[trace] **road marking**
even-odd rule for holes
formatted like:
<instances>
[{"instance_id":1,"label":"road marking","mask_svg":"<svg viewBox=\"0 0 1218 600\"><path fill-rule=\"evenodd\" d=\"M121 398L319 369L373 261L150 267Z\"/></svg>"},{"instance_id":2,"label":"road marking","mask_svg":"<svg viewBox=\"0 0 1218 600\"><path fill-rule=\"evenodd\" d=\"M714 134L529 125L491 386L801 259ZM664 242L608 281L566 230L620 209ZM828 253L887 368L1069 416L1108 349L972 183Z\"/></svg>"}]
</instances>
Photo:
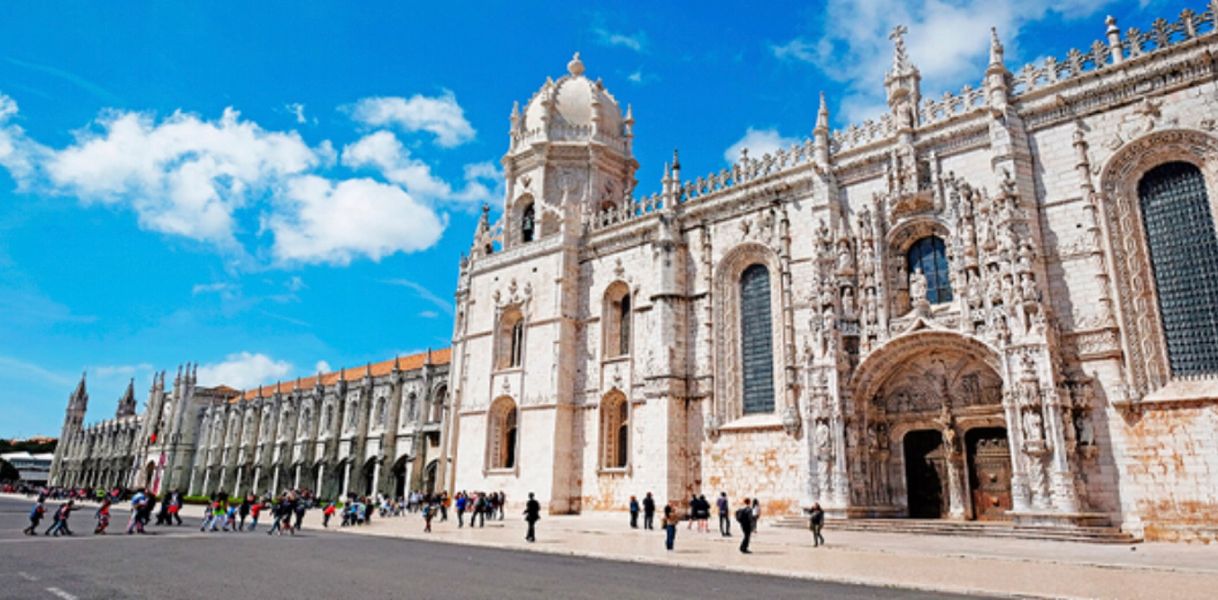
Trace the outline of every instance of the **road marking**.
<instances>
[{"instance_id":1,"label":"road marking","mask_svg":"<svg viewBox=\"0 0 1218 600\"><path fill-rule=\"evenodd\" d=\"M28 581L38 581L38 578L28 573L23 571L19 571L18 574L19 576Z\"/></svg>"},{"instance_id":2,"label":"road marking","mask_svg":"<svg viewBox=\"0 0 1218 600\"><path fill-rule=\"evenodd\" d=\"M77 600L77 597L59 588L55 587L49 587L45 590L53 595L60 598L64 600Z\"/></svg>"}]
</instances>

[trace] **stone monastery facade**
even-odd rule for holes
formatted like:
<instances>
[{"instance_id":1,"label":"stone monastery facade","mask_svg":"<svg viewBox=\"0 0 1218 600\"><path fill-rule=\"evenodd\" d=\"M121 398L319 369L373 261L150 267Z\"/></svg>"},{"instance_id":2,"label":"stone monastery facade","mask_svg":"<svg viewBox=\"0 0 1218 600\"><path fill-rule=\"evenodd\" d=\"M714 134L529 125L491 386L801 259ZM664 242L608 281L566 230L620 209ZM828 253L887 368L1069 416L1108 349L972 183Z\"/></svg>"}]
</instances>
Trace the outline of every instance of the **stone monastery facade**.
<instances>
[{"instance_id":1,"label":"stone monastery facade","mask_svg":"<svg viewBox=\"0 0 1218 600\"><path fill-rule=\"evenodd\" d=\"M160 376L141 417L129 392L115 420L83 429L84 382L72 397L53 476L60 484L124 481L205 491L316 486L324 495L396 487L502 491L516 504L532 491L554 513L623 508L631 495L683 502L691 494L759 497L768 515L793 514L817 501L835 516L997 520L1062 529L1106 523L1151 539L1214 539L1218 531L1218 61L1217 4L1124 32L1109 18L1104 37L1083 50L1011 71L996 33L980 84L940 98L922 98L919 73L896 28L892 66L883 82L890 111L877 120L832 132L823 98L809 140L702 176L685 175L675 154L655 195L635 197L634 117L577 58L511 114L502 217L492 224L485 209L470 254L460 263L452 349L400 366L377 365L251 391L197 388L189 367L168 393Z\"/></svg>"},{"instance_id":2,"label":"stone monastery facade","mask_svg":"<svg viewBox=\"0 0 1218 600\"><path fill-rule=\"evenodd\" d=\"M1214 6L1123 33L1110 18L1104 38L1065 57L1010 71L996 32L980 85L938 98L922 98L919 72L895 29L893 63L883 83L890 111L875 121L832 132L823 98L810 140L763 156L744 155L730 168L690 178L674 156L655 195L634 198L633 116L577 58L511 114L503 217L492 224L484 213L470 255L461 263L454 328L449 482L457 489L504 489L510 500L534 491L553 513L619 508L647 491L683 506L691 493L759 497L768 514L794 513L816 501L838 516L997 519L1064 528L1108 523L1151 538L1213 537L1218 530L1218 94Z\"/></svg>"},{"instance_id":3,"label":"stone monastery facade","mask_svg":"<svg viewBox=\"0 0 1218 600\"><path fill-rule=\"evenodd\" d=\"M348 492L400 494L405 490L434 489L439 466L443 412L447 399L448 351L442 349L241 392L225 386L210 388L196 386L196 367L179 368L171 389L160 372L154 379L143 414L137 414L133 383L127 387L114 419L83 426L88 400L84 376L70 398L66 418L52 466L51 485L145 487L156 492L175 489L194 495L226 491L231 494L270 493L290 487L316 490L322 497L335 498Z\"/></svg>"}]
</instances>

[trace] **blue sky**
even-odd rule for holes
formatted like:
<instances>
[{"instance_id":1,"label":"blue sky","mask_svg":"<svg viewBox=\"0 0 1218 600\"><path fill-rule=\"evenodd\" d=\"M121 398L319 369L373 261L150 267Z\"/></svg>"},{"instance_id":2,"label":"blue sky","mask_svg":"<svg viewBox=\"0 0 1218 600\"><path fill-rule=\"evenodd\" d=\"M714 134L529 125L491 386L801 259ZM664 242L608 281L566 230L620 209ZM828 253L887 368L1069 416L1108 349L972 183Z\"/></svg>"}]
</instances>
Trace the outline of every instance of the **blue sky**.
<instances>
[{"instance_id":1,"label":"blue sky","mask_svg":"<svg viewBox=\"0 0 1218 600\"><path fill-rule=\"evenodd\" d=\"M58 433L67 396L83 370L89 370L90 421L110 416L129 378L135 378L141 404L154 371L198 361L202 383L243 387L448 344L458 256L468 247L480 203L501 204L499 169L512 101L524 103L548 76L561 76L573 51L581 51L589 76L602 78L620 102L633 104L640 194L655 192L664 160L679 146L687 176L718 170L745 145L759 151L808 135L815 121L818 92L826 92L836 128L883 111L882 75L891 57L887 31L898 22L910 25L909 48L929 97L981 80L991 24L999 28L1010 69L1103 37L1105 14L1116 15L1123 29L1204 6L1201 2L830 0L826 3L570 3L240 2L175 3L75 2L4 3L0 15L0 437Z\"/></svg>"}]
</instances>

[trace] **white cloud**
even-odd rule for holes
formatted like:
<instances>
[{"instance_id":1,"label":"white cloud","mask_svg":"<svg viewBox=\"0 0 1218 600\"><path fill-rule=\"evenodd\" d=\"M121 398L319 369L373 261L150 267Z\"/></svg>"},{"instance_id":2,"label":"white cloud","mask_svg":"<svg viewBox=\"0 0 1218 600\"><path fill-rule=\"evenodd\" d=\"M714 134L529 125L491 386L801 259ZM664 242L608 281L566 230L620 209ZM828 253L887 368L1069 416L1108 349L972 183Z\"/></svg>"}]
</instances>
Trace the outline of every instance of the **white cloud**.
<instances>
[{"instance_id":1,"label":"white cloud","mask_svg":"<svg viewBox=\"0 0 1218 600\"><path fill-rule=\"evenodd\" d=\"M277 211L268 218L267 225L276 237L272 251L279 263L325 263L345 265L358 256L366 256L375 261L394 252L411 252L428 248L438 240L446 225L446 220L396 186L382 183L367 178L351 179L334 182L318 176L308 175L289 181Z\"/></svg>"},{"instance_id":2,"label":"white cloud","mask_svg":"<svg viewBox=\"0 0 1218 600\"><path fill-rule=\"evenodd\" d=\"M598 43L608 46L612 46L623 47L638 52L643 52L647 41L647 37L645 33L641 31L631 34L614 32L602 27L597 27L592 30Z\"/></svg>"},{"instance_id":3,"label":"white cloud","mask_svg":"<svg viewBox=\"0 0 1218 600\"><path fill-rule=\"evenodd\" d=\"M146 362L133 365L107 365L90 367L87 372L91 375L95 375L100 378L119 377L133 377L140 373L149 372L153 371L154 367Z\"/></svg>"},{"instance_id":4,"label":"white cloud","mask_svg":"<svg viewBox=\"0 0 1218 600\"><path fill-rule=\"evenodd\" d=\"M399 278L382 281L384 284L408 288L414 292L418 297L428 302L441 309L445 314L454 315L454 307L452 302L443 298L436 294L426 287L414 281L407 279Z\"/></svg>"},{"instance_id":5,"label":"white cloud","mask_svg":"<svg viewBox=\"0 0 1218 600\"><path fill-rule=\"evenodd\" d=\"M997 27L1011 58L1015 52L1020 32L1026 25L1052 17L1070 19L1093 15L1110 0L914 0L829 0L821 15L820 30L769 47L776 58L813 64L831 79L847 83L848 96L843 103L843 115L870 113L883 97L883 76L891 65L892 43L888 36L894 26L904 23L909 29L906 41L910 56L922 75L924 96L935 96L938 90L955 90L966 83L976 84L981 77L988 50L990 27ZM1103 35L1102 21L1096 26L1097 35ZM1018 65L1008 64L1014 70Z\"/></svg>"},{"instance_id":6,"label":"white cloud","mask_svg":"<svg viewBox=\"0 0 1218 600\"><path fill-rule=\"evenodd\" d=\"M746 148L752 158L759 158L767 153L772 153L778 149L788 147L798 142L795 138L784 137L776 129L756 129L749 127L744 136L726 149L724 153L725 160L732 163L740 159L741 151Z\"/></svg>"},{"instance_id":7,"label":"white cloud","mask_svg":"<svg viewBox=\"0 0 1218 600\"><path fill-rule=\"evenodd\" d=\"M407 133L425 131L435 135L437 144L443 147L453 147L474 139L476 132L464 116L463 110L450 90L437 97L415 95L408 99L400 97L370 97L359 100L350 109L352 117L355 121L371 127L392 127Z\"/></svg>"},{"instance_id":8,"label":"white cloud","mask_svg":"<svg viewBox=\"0 0 1218 600\"><path fill-rule=\"evenodd\" d=\"M11 122L19 112L18 104L9 96L0 93L0 165L9 171L21 189L29 184L36 170L36 166L45 154L46 148L30 139L21 127Z\"/></svg>"},{"instance_id":9,"label":"white cloud","mask_svg":"<svg viewBox=\"0 0 1218 600\"><path fill-rule=\"evenodd\" d=\"M308 121L305 114L305 104L296 102L298 103L290 103L285 105L285 109L294 116L297 124L306 124Z\"/></svg>"},{"instance_id":10,"label":"white cloud","mask_svg":"<svg viewBox=\"0 0 1218 600\"><path fill-rule=\"evenodd\" d=\"M276 360L262 353L247 352L226 355L225 361L198 366L198 381L200 385L207 386L225 385L239 389L246 389L285 378L292 370L292 365L286 361Z\"/></svg>"},{"instance_id":11,"label":"white cloud","mask_svg":"<svg viewBox=\"0 0 1218 600\"><path fill-rule=\"evenodd\" d=\"M423 310L418 313L419 318L434 319L439 317L439 313L433 310Z\"/></svg>"},{"instance_id":12,"label":"white cloud","mask_svg":"<svg viewBox=\"0 0 1218 600\"><path fill-rule=\"evenodd\" d=\"M209 121L179 111L158 123L149 113L113 112L104 114L97 123L100 130L79 131L76 143L54 154L45 166L51 182L59 192L77 195L82 201L132 206L144 228L232 248L236 247L234 213L286 177L307 171L325 160L323 147L321 155L308 146L296 132L268 132L253 122L241 119L238 112L230 108L217 120Z\"/></svg>"},{"instance_id":13,"label":"white cloud","mask_svg":"<svg viewBox=\"0 0 1218 600\"><path fill-rule=\"evenodd\" d=\"M387 180L401 186L410 194L422 200L443 200L474 204L493 201L502 193L502 174L494 163L488 162L469 164L464 167L465 186L460 191L454 191L451 185L433 174L428 164L412 157L409 152L392 132L381 130L370 134L343 148L341 161L344 166L354 169L365 168L375 169Z\"/></svg>"},{"instance_id":14,"label":"white cloud","mask_svg":"<svg viewBox=\"0 0 1218 600\"><path fill-rule=\"evenodd\" d=\"M328 362L324 360L318 360L315 366L314 371L320 373L329 373L333 370Z\"/></svg>"},{"instance_id":15,"label":"white cloud","mask_svg":"<svg viewBox=\"0 0 1218 600\"><path fill-rule=\"evenodd\" d=\"M232 290L233 286L232 284L223 282L214 282L216 283L200 284L195 284L192 288L192 295L196 295L212 293L224 293Z\"/></svg>"}]
</instances>

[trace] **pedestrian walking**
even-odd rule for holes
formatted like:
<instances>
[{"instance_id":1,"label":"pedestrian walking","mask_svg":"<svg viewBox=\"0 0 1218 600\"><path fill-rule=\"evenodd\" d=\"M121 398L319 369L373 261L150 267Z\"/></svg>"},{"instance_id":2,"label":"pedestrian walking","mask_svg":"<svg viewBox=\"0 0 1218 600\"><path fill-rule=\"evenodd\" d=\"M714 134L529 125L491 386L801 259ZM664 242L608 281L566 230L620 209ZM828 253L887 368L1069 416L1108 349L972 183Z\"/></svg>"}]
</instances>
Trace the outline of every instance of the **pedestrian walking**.
<instances>
[{"instance_id":1,"label":"pedestrian walking","mask_svg":"<svg viewBox=\"0 0 1218 600\"><path fill-rule=\"evenodd\" d=\"M237 531L245 531L246 521L250 513L253 500L252 496L247 494L243 498L238 510L238 518Z\"/></svg>"},{"instance_id":2,"label":"pedestrian walking","mask_svg":"<svg viewBox=\"0 0 1218 600\"><path fill-rule=\"evenodd\" d=\"M102 500L102 503L94 514L97 522L94 532L95 535L105 534L110 521L110 511L111 503L108 497Z\"/></svg>"},{"instance_id":3,"label":"pedestrian walking","mask_svg":"<svg viewBox=\"0 0 1218 600\"><path fill-rule=\"evenodd\" d=\"M526 537L527 542L535 542L535 527L536 523L540 518L540 503L535 499L534 495L531 491L528 495L528 499L524 513L526 522L528 526Z\"/></svg>"},{"instance_id":4,"label":"pedestrian walking","mask_svg":"<svg viewBox=\"0 0 1218 600\"><path fill-rule=\"evenodd\" d=\"M180 516L180 512L183 504L182 496L176 489L170 495L171 499L169 509L169 516L174 525L181 526L183 522Z\"/></svg>"},{"instance_id":5,"label":"pedestrian walking","mask_svg":"<svg viewBox=\"0 0 1218 600\"><path fill-rule=\"evenodd\" d=\"M723 537L731 537L731 515L730 504L726 492L722 492L716 501L720 532Z\"/></svg>"},{"instance_id":6,"label":"pedestrian walking","mask_svg":"<svg viewBox=\"0 0 1218 600\"><path fill-rule=\"evenodd\" d=\"M697 520L698 515L700 511L700 506L697 495L693 494L688 502L688 515L687 530L691 529Z\"/></svg>"},{"instance_id":7,"label":"pedestrian walking","mask_svg":"<svg viewBox=\"0 0 1218 600\"><path fill-rule=\"evenodd\" d=\"M651 492L647 492L643 501L644 521L644 530L654 530L654 517L656 508L654 499Z\"/></svg>"},{"instance_id":8,"label":"pedestrian walking","mask_svg":"<svg viewBox=\"0 0 1218 600\"><path fill-rule=\"evenodd\" d=\"M138 532L141 534L145 534L144 523L140 516L141 512L150 500L141 488L131 499L131 512L126 532L129 535Z\"/></svg>"},{"instance_id":9,"label":"pedestrian walking","mask_svg":"<svg viewBox=\"0 0 1218 600\"><path fill-rule=\"evenodd\" d=\"M825 541L822 534L824 522L824 512L819 503L814 503L810 511L809 524L813 535L814 547L825 545Z\"/></svg>"},{"instance_id":10,"label":"pedestrian walking","mask_svg":"<svg viewBox=\"0 0 1218 600\"><path fill-rule=\"evenodd\" d=\"M665 531L665 546L667 551L673 551L675 542L676 530L679 518L673 505L671 502L665 505L663 514L662 525Z\"/></svg>"},{"instance_id":11,"label":"pedestrian walking","mask_svg":"<svg viewBox=\"0 0 1218 600\"><path fill-rule=\"evenodd\" d=\"M457 512L459 528L464 527L464 515L466 508L467 498L464 492L458 492L455 499L456 512Z\"/></svg>"},{"instance_id":12,"label":"pedestrian walking","mask_svg":"<svg viewBox=\"0 0 1218 600\"><path fill-rule=\"evenodd\" d=\"M762 512L758 497L757 499L755 496L752 500L751 509L751 515L752 519L751 524L751 530L754 535L758 532Z\"/></svg>"},{"instance_id":13,"label":"pedestrian walking","mask_svg":"<svg viewBox=\"0 0 1218 600\"><path fill-rule=\"evenodd\" d=\"M303 519L308 508L307 501L303 498L298 498L295 503L294 507L295 517L295 522L293 531L300 530L302 526Z\"/></svg>"},{"instance_id":14,"label":"pedestrian walking","mask_svg":"<svg viewBox=\"0 0 1218 600\"><path fill-rule=\"evenodd\" d=\"M30 525L22 531L27 535L36 535L36 530L39 526L45 514L45 507L43 499L39 498L32 508L28 516Z\"/></svg>"},{"instance_id":15,"label":"pedestrian walking","mask_svg":"<svg viewBox=\"0 0 1218 600\"><path fill-rule=\"evenodd\" d=\"M431 503L424 503L422 510L422 514L425 524L424 532L431 533L431 524L434 517L434 512L435 512Z\"/></svg>"},{"instance_id":16,"label":"pedestrian walking","mask_svg":"<svg viewBox=\"0 0 1218 600\"><path fill-rule=\"evenodd\" d=\"M634 529L638 529L638 520L640 509L639 502L635 496L631 496L629 503L630 523L630 527Z\"/></svg>"},{"instance_id":17,"label":"pedestrian walking","mask_svg":"<svg viewBox=\"0 0 1218 600\"><path fill-rule=\"evenodd\" d=\"M69 500L58 508L53 518L53 524L43 535L59 536L62 532L65 535L74 535L67 525L69 516L74 507L74 500Z\"/></svg>"},{"instance_id":18,"label":"pedestrian walking","mask_svg":"<svg viewBox=\"0 0 1218 600\"><path fill-rule=\"evenodd\" d=\"M752 552L749 549L750 539L754 529L753 507L757 505L750 505L749 500L745 497L742 507L736 511L736 519L740 526L743 537L740 547L740 552L747 554Z\"/></svg>"},{"instance_id":19,"label":"pedestrian walking","mask_svg":"<svg viewBox=\"0 0 1218 600\"><path fill-rule=\"evenodd\" d=\"M336 511L336 505L334 502L330 502L323 510L323 527L328 529L328 524L331 518Z\"/></svg>"}]
</instances>

